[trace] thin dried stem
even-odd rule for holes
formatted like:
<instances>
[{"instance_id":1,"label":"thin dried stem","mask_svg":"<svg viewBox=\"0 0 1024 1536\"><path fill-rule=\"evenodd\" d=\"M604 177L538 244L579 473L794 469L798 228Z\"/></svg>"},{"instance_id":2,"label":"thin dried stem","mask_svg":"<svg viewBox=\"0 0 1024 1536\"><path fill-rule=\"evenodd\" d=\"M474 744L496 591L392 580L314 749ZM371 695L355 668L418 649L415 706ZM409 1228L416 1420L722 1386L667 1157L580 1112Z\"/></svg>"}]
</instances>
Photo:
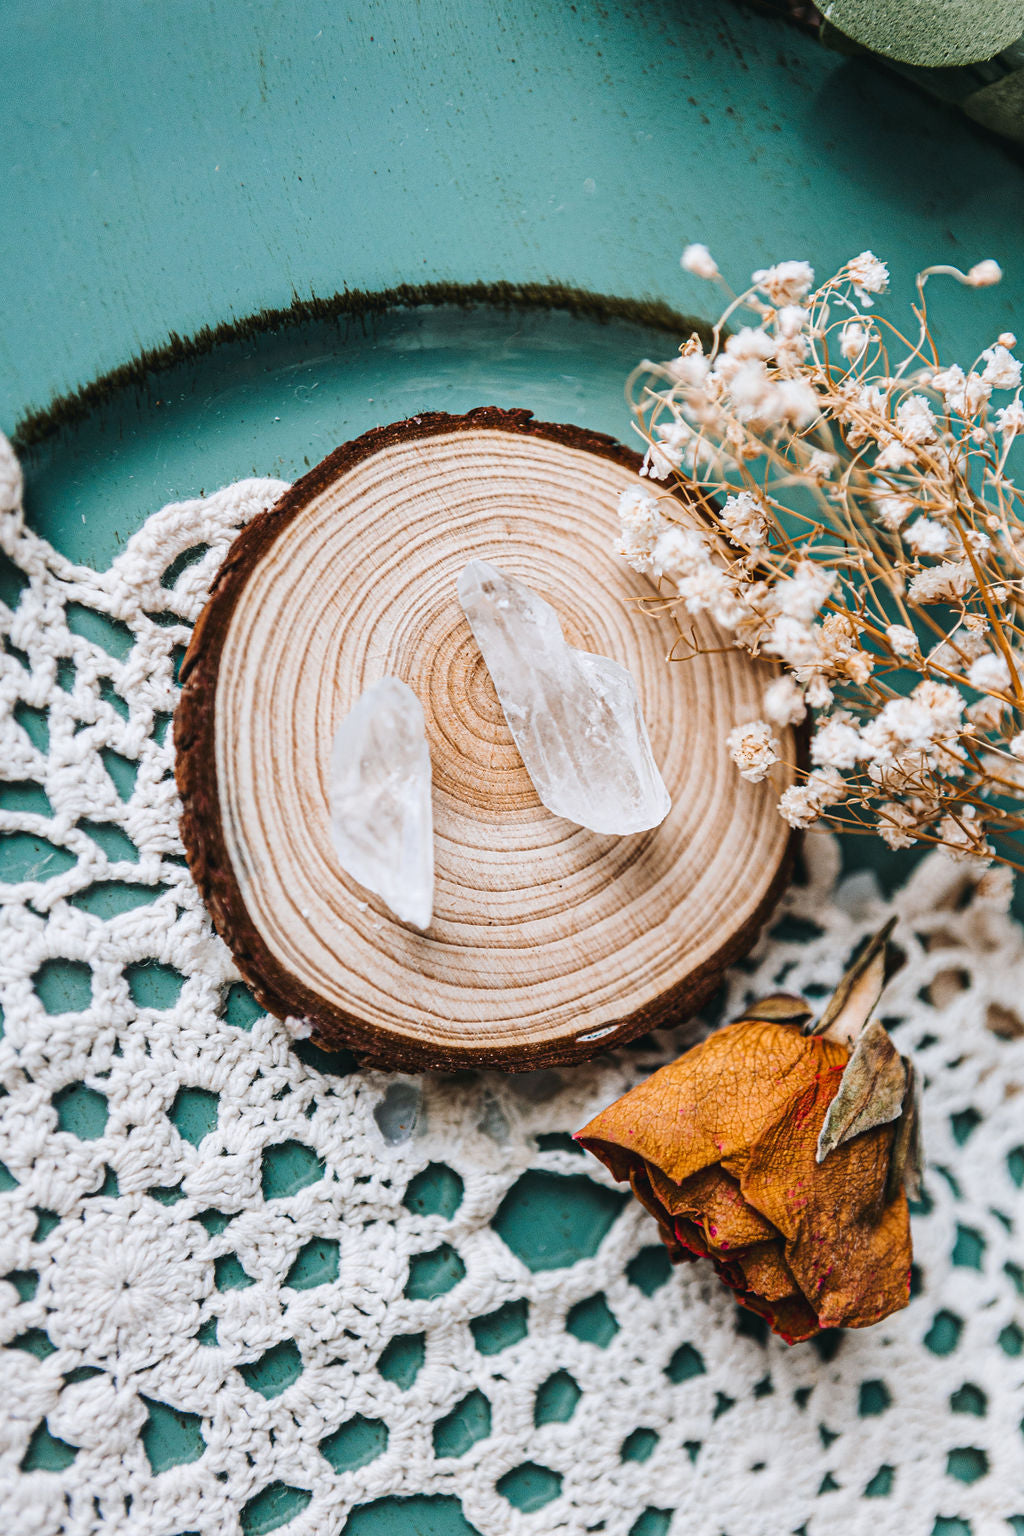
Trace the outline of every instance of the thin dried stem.
<instances>
[{"instance_id":1,"label":"thin dried stem","mask_svg":"<svg viewBox=\"0 0 1024 1536\"><path fill-rule=\"evenodd\" d=\"M1012 841L1024 827L1024 735L1017 723L1024 711L1024 538L1024 496L1007 473L1013 444L1024 432L1014 337L1003 335L965 370L942 365L930 324L924 286L939 273L976 287L999 280L995 262L981 262L968 273L938 265L919 275L910 331L872 311L870 295L886 291L888 273L868 251L816 289L806 263L788 262L755 275L752 287L729 297L706 354L694 335L671 363L639 365L626 389L647 452L641 485L623 498L621 553L634 567L655 577L661 595L644 606L671 619L677 634L668 655L676 661L737 645L773 664L761 721L738 721L729 742L741 774L758 781L779 761L779 728L811 715L810 770L794 769L779 808L793 825L836 824L904 846L916 841L945 848L958 857L1016 863ZM1006 404L994 410L991 396L1000 389Z\"/></svg>"}]
</instances>

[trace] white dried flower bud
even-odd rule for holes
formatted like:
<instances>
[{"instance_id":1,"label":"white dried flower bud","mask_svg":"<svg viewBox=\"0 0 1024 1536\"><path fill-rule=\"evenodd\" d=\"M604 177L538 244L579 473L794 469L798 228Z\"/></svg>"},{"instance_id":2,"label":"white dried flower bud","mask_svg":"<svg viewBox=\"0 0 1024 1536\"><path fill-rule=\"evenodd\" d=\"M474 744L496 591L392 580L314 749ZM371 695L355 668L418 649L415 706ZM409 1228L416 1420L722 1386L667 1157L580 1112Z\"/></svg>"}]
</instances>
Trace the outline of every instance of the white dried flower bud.
<instances>
[{"instance_id":1,"label":"white dried flower bud","mask_svg":"<svg viewBox=\"0 0 1024 1536\"><path fill-rule=\"evenodd\" d=\"M666 526L655 498L641 485L627 487L620 495L618 507L620 521L620 536L614 551L641 575L650 572L654 546L660 533Z\"/></svg>"},{"instance_id":2,"label":"white dried flower bud","mask_svg":"<svg viewBox=\"0 0 1024 1536\"><path fill-rule=\"evenodd\" d=\"M915 504L911 496L890 494L878 496L875 500L877 520L890 531L897 531L914 508Z\"/></svg>"},{"instance_id":3,"label":"white dried flower bud","mask_svg":"<svg viewBox=\"0 0 1024 1536\"><path fill-rule=\"evenodd\" d=\"M962 368L954 363L949 368L935 372L930 379L931 386L942 394L948 410L961 410L963 406L966 377Z\"/></svg>"},{"instance_id":4,"label":"white dried flower bud","mask_svg":"<svg viewBox=\"0 0 1024 1536\"><path fill-rule=\"evenodd\" d=\"M733 581L726 571L708 561L677 580L677 590L688 612L695 615L705 612L713 612L717 619L728 627L733 627L743 615L743 607L736 601Z\"/></svg>"},{"instance_id":5,"label":"white dried flower bud","mask_svg":"<svg viewBox=\"0 0 1024 1536\"><path fill-rule=\"evenodd\" d=\"M993 259L985 259L973 266L966 275L966 282L972 287L985 287L995 285L1001 280L1003 273L999 263Z\"/></svg>"},{"instance_id":6,"label":"white dried flower bud","mask_svg":"<svg viewBox=\"0 0 1024 1536\"><path fill-rule=\"evenodd\" d=\"M807 785L792 785L784 791L778 804L778 811L791 828L798 830L806 830L821 815L821 806L813 792Z\"/></svg>"},{"instance_id":7,"label":"white dried flower bud","mask_svg":"<svg viewBox=\"0 0 1024 1536\"><path fill-rule=\"evenodd\" d=\"M684 352L664 365L666 371L674 381L690 390L700 390L706 382L710 371L710 362L702 352Z\"/></svg>"},{"instance_id":8,"label":"white dried flower bud","mask_svg":"<svg viewBox=\"0 0 1024 1536\"><path fill-rule=\"evenodd\" d=\"M728 337L725 344L725 350L730 356L742 361L753 360L767 361L773 357L775 350L775 340L762 329L753 327L743 327Z\"/></svg>"},{"instance_id":9,"label":"white dried flower bud","mask_svg":"<svg viewBox=\"0 0 1024 1536\"><path fill-rule=\"evenodd\" d=\"M1010 911L1014 890L1014 872L1008 865L1000 864L991 867L984 871L975 888L975 899L982 901L996 909L1005 912Z\"/></svg>"},{"instance_id":10,"label":"white dried flower bud","mask_svg":"<svg viewBox=\"0 0 1024 1536\"><path fill-rule=\"evenodd\" d=\"M834 717L826 720L816 730L811 743L811 757L814 764L841 769L852 769L859 759L865 755L859 731L853 726Z\"/></svg>"},{"instance_id":11,"label":"white dried flower bud","mask_svg":"<svg viewBox=\"0 0 1024 1536\"><path fill-rule=\"evenodd\" d=\"M733 539L749 548L761 548L766 543L770 527L769 519L765 510L750 492L745 490L726 498L720 516L721 521Z\"/></svg>"},{"instance_id":12,"label":"white dried flower bud","mask_svg":"<svg viewBox=\"0 0 1024 1536\"><path fill-rule=\"evenodd\" d=\"M829 478L838 466L839 460L837 455L822 449L815 449L810 456L807 467L807 474L819 482Z\"/></svg>"},{"instance_id":13,"label":"white dried flower bud","mask_svg":"<svg viewBox=\"0 0 1024 1536\"><path fill-rule=\"evenodd\" d=\"M720 272L706 245L699 243L693 243L686 246L680 259L682 268L697 276L707 280L713 280L720 277Z\"/></svg>"},{"instance_id":14,"label":"white dried flower bud","mask_svg":"<svg viewBox=\"0 0 1024 1536\"><path fill-rule=\"evenodd\" d=\"M749 621L753 617L749 607L740 595L739 591L733 583L728 584L716 600L710 610L713 618L723 629L732 630Z\"/></svg>"},{"instance_id":15,"label":"white dried flower bud","mask_svg":"<svg viewBox=\"0 0 1024 1536\"><path fill-rule=\"evenodd\" d=\"M801 723L806 717L806 708L802 690L791 676L784 674L777 678L765 689L762 700L764 714L770 722L780 728Z\"/></svg>"},{"instance_id":16,"label":"white dried flower bud","mask_svg":"<svg viewBox=\"0 0 1024 1536\"><path fill-rule=\"evenodd\" d=\"M913 462L913 452L894 437L880 436L881 449L875 460L875 468L883 471L903 469Z\"/></svg>"},{"instance_id":17,"label":"white dried flower bud","mask_svg":"<svg viewBox=\"0 0 1024 1536\"><path fill-rule=\"evenodd\" d=\"M878 807L878 828L879 834L889 847L895 849L904 849L912 846L917 839L911 833L918 828L918 818L905 806L896 802L886 802Z\"/></svg>"},{"instance_id":18,"label":"white dried flower bud","mask_svg":"<svg viewBox=\"0 0 1024 1536\"><path fill-rule=\"evenodd\" d=\"M776 602L781 615L807 623L813 619L832 592L836 582L836 574L811 560L801 560L792 569L792 574L788 579L778 582L774 590Z\"/></svg>"},{"instance_id":19,"label":"white dried flower bud","mask_svg":"<svg viewBox=\"0 0 1024 1536\"><path fill-rule=\"evenodd\" d=\"M678 468L682 457L681 452L667 451L662 443L648 445L639 474L660 481L668 478L674 468Z\"/></svg>"},{"instance_id":20,"label":"white dried flower bud","mask_svg":"<svg viewBox=\"0 0 1024 1536\"><path fill-rule=\"evenodd\" d=\"M1024 732L1020 732L1009 742L1009 750L1017 758L1024 759Z\"/></svg>"},{"instance_id":21,"label":"white dried flower bud","mask_svg":"<svg viewBox=\"0 0 1024 1536\"><path fill-rule=\"evenodd\" d=\"M785 305L776 312L776 325L779 334L786 338L793 338L800 334L806 326L810 317L809 311L804 307L797 305Z\"/></svg>"},{"instance_id":22,"label":"white dried flower bud","mask_svg":"<svg viewBox=\"0 0 1024 1536\"><path fill-rule=\"evenodd\" d=\"M904 540L917 556L928 555L934 556L943 554L949 547L951 540L950 532L941 524L926 518L919 518L902 532Z\"/></svg>"},{"instance_id":23,"label":"white dried flower bud","mask_svg":"<svg viewBox=\"0 0 1024 1536\"><path fill-rule=\"evenodd\" d=\"M982 379L994 388L1003 389L1016 389L1021 383L1022 363L1012 356L1005 346L997 344L983 351L982 355L987 363L982 373Z\"/></svg>"},{"instance_id":24,"label":"white dried flower bud","mask_svg":"<svg viewBox=\"0 0 1024 1536\"><path fill-rule=\"evenodd\" d=\"M877 413L885 417L886 413L888 396L881 390L877 384L864 384L857 392L856 399L858 404L864 411Z\"/></svg>"},{"instance_id":25,"label":"white dried flower bud","mask_svg":"<svg viewBox=\"0 0 1024 1536\"><path fill-rule=\"evenodd\" d=\"M929 403L923 395L913 394L903 399L897 409L896 418L899 429L905 439L913 443L930 443L935 441L937 435L935 418Z\"/></svg>"},{"instance_id":26,"label":"white dried flower bud","mask_svg":"<svg viewBox=\"0 0 1024 1536\"><path fill-rule=\"evenodd\" d=\"M865 251L847 263L847 271L855 293L863 304L870 306L872 294L884 293L888 288L889 272L886 264L874 256L871 251Z\"/></svg>"},{"instance_id":27,"label":"white dried flower bud","mask_svg":"<svg viewBox=\"0 0 1024 1536\"><path fill-rule=\"evenodd\" d=\"M785 421L798 428L805 426L819 413L820 406L817 394L811 384L805 378L782 379L776 385L773 394L775 416L777 420Z\"/></svg>"},{"instance_id":28,"label":"white dried flower bud","mask_svg":"<svg viewBox=\"0 0 1024 1536\"><path fill-rule=\"evenodd\" d=\"M812 824L820 816L822 809L837 803L845 797L847 789L842 777L835 769L827 768L814 771L804 784L791 786L782 795L778 807L780 814L794 829L804 829Z\"/></svg>"},{"instance_id":29,"label":"white dried flower bud","mask_svg":"<svg viewBox=\"0 0 1024 1536\"><path fill-rule=\"evenodd\" d=\"M1019 399L1015 399L1006 406L997 410L995 414L995 430L1001 434L1005 440L1024 434L1024 406Z\"/></svg>"},{"instance_id":30,"label":"white dried flower bud","mask_svg":"<svg viewBox=\"0 0 1024 1536\"><path fill-rule=\"evenodd\" d=\"M847 360L852 360L860 355L868 345L870 334L869 330L862 324L856 321L849 321L844 325L840 339L840 352Z\"/></svg>"},{"instance_id":31,"label":"white dried flower bud","mask_svg":"<svg viewBox=\"0 0 1024 1536\"><path fill-rule=\"evenodd\" d=\"M970 416L976 414L988 402L994 384L982 375L973 372L967 376L957 364L947 369L937 372L931 377L931 384L943 394L947 410Z\"/></svg>"},{"instance_id":32,"label":"white dried flower bud","mask_svg":"<svg viewBox=\"0 0 1024 1536\"><path fill-rule=\"evenodd\" d=\"M967 719L976 731L988 732L996 730L1000 725L1005 706L1000 699L986 695L969 706L965 712Z\"/></svg>"},{"instance_id":33,"label":"white dried flower bud","mask_svg":"<svg viewBox=\"0 0 1024 1536\"><path fill-rule=\"evenodd\" d=\"M626 488L619 494L618 511L620 521L624 527L653 533L659 530L663 523L657 500L644 486L633 485Z\"/></svg>"},{"instance_id":34,"label":"white dried flower bud","mask_svg":"<svg viewBox=\"0 0 1024 1536\"><path fill-rule=\"evenodd\" d=\"M669 525L658 537L654 546L653 564L656 571L677 582L697 569L712 562L704 537L695 529Z\"/></svg>"},{"instance_id":35,"label":"white dried flower bud","mask_svg":"<svg viewBox=\"0 0 1024 1536\"><path fill-rule=\"evenodd\" d=\"M814 281L814 271L806 261L790 260L753 272L752 282L767 294L772 304L777 307L797 304L812 288Z\"/></svg>"},{"instance_id":36,"label":"white dried flower bud","mask_svg":"<svg viewBox=\"0 0 1024 1536\"><path fill-rule=\"evenodd\" d=\"M908 599L912 602L954 601L963 597L973 582L973 572L968 561L946 562L938 566L928 568L915 575L908 586Z\"/></svg>"},{"instance_id":37,"label":"white dried flower bud","mask_svg":"<svg viewBox=\"0 0 1024 1536\"><path fill-rule=\"evenodd\" d=\"M997 692L1006 690L1010 684L1010 671L1004 657L993 652L987 652L972 663L967 674L968 681L972 687L982 692L989 691Z\"/></svg>"},{"instance_id":38,"label":"white dried flower bud","mask_svg":"<svg viewBox=\"0 0 1024 1536\"><path fill-rule=\"evenodd\" d=\"M808 704L815 709L826 709L832 704L834 696L833 692L823 674L817 673L811 676L806 685L805 696Z\"/></svg>"},{"instance_id":39,"label":"white dried flower bud","mask_svg":"<svg viewBox=\"0 0 1024 1536\"><path fill-rule=\"evenodd\" d=\"M927 711L930 717L933 735L956 734L965 705L965 701L957 688L949 684L925 679L913 689L911 699L917 706Z\"/></svg>"},{"instance_id":40,"label":"white dried flower bud","mask_svg":"<svg viewBox=\"0 0 1024 1536\"><path fill-rule=\"evenodd\" d=\"M964 412L969 415L977 414L987 403L991 394L993 385L981 375L972 372L967 378L965 388Z\"/></svg>"},{"instance_id":41,"label":"white dried flower bud","mask_svg":"<svg viewBox=\"0 0 1024 1536\"><path fill-rule=\"evenodd\" d=\"M807 780L807 786L822 806L829 806L839 803L847 796L848 786L839 771L833 767L819 767L812 771Z\"/></svg>"},{"instance_id":42,"label":"white dried flower bud","mask_svg":"<svg viewBox=\"0 0 1024 1536\"><path fill-rule=\"evenodd\" d=\"M627 537L621 537L612 543L612 551L619 558L623 560L635 571L639 574L644 575L651 572L651 551L635 543Z\"/></svg>"},{"instance_id":43,"label":"white dried flower bud","mask_svg":"<svg viewBox=\"0 0 1024 1536\"><path fill-rule=\"evenodd\" d=\"M734 415L742 422L746 423L764 415L771 398L773 387L763 361L759 359L740 360L728 353L722 353L714 364L716 377L723 379L729 385L729 394Z\"/></svg>"},{"instance_id":44,"label":"white dried flower bud","mask_svg":"<svg viewBox=\"0 0 1024 1536\"><path fill-rule=\"evenodd\" d=\"M767 775L772 765L779 760L778 743L766 721L758 720L734 727L727 737L728 750L742 777L752 783L761 782Z\"/></svg>"},{"instance_id":45,"label":"white dried flower bud","mask_svg":"<svg viewBox=\"0 0 1024 1536\"><path fill-rule=\"evenodd\" d=\"M935 645L929 654L928 661L952 671L972 662L989 649L984 636L989 626L979 615L967 614L964 619L965 629L958 631L951 637Z\"/></svg>"},{"instance_id":46,"label":"white dried flower bud","mask_svg":"<svg viewBox=\"0 0 1024 1536\"><path fill-rule=\"evenodd\" d=\"M18 510L22 504L23 482L21 466L7 437L0 431L0 514Z\"/></svg>"},{"instance_id":47,"label":"white dried flower bud","mask_svg":"<svg viewBox=\"0 0 1024 1536\"><path fill-rule=\"evenodd\" d=\"M997 338L998 344L1011 350L1017 343L1017 337L1011 332L1007 331L1000 334Z\"/></svg>"},{"instance_id":48,"label":"white dried flower bud","mask_svg":"<svg viewBox=\"0 0 1024 1536\"><path fill-rule=\"evenodd\" d=\"M894 624L887 627L886 633L890 646L895 654L902 657L912 656L918 649L918 641L915 632L907 626L899 624Z\"/></svg>"},{"instance_id":49,"label":"white dried flower bud","mask_svg":"<svg viewBox=\"0 0 1024 1536\"><path fill-rule=\"evenodd\" d=\"M959 807L955 816L951 814L944 817L939 826L939 834L947 846L942 850L955 862L974 862L980 859L989 860L995 852L987 841L985 824L977 815L976 806L968 804Z\"/></svg>"}]
</instances>

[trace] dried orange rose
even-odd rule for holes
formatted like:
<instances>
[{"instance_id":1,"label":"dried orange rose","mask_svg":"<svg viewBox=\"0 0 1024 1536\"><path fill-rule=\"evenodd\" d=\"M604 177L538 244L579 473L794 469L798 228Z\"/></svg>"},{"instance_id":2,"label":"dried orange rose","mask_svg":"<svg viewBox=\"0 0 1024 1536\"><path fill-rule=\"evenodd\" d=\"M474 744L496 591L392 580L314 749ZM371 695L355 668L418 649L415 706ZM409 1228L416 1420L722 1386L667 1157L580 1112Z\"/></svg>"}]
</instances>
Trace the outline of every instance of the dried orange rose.
<instances>
[{"instance_id":1,"label":"dried orange rose","mask_svg":"<svg viewBox=\"0 0 1024 1536\"><path fill-rule=\"evenodd\" d=\"M742 1305L761 1315L788 1343L805 1339L825 1328L869 1325L908 1304L911 1249L907 1200L902 1184L915 1178L912 1068L896 1052L878 1021L866 1019L880 991L883 934L843 982L816 1033L803 1032L812 1010L801 998L769 997L636 1087L586 1125L576 1138L624 1181L656 1219L673 1262L708 1257Z\"/></svg>"}]
</instances>

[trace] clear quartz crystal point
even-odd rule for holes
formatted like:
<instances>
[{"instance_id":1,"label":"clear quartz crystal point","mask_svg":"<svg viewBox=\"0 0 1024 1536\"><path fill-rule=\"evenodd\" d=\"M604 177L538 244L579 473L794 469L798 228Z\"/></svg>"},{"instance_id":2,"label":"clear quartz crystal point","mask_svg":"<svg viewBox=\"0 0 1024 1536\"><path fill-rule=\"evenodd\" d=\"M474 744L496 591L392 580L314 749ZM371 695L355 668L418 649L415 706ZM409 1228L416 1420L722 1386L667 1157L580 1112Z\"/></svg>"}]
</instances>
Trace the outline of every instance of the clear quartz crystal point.
<instances>
[{"instance_id":1,"label":"clear quartz crystal point","mask_svg":"<svg viewBox=\"0 0 1024 1536\"><path fill-rule=\"evenodd\" d=\"M615 661L575 649L565 641L556 611L524 584L484 561L472 560L457 580L460 601L488 668L509 727L542 803L554 814L602 834L627 835L652 828L663 822L672 804L652 754L634 680L628 670Z\"/></svg>"},{"instance_id":2,"label":"clear quartz crystal point","mask_svg":"<svg viewBox=\"0 0 1024 1536\"><path fill-rule=\"evenodd\" d=\"M424 930L432 920L434 885L431 768L422 707L414 692L397 678L387 677L365 690L335 733L331 751L329 791L332 842L342 867L361 885L380 897L398 919Z\"/></svg>"}]
</instances>

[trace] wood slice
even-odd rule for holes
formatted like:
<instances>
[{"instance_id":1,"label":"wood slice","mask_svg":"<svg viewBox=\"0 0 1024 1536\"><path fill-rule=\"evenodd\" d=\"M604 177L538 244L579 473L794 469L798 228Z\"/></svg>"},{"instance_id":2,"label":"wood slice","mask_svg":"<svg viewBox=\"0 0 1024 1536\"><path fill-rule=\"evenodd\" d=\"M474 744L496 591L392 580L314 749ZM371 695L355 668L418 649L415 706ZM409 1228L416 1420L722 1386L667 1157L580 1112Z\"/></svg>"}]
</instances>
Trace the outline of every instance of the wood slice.
<instances>
[{"instance_id":1,"label":"wood slice","mask_svg":"<svg viewBox=\"0 0 1024 1536\"><path fill-rule=\"evenodd\" d=\"M534 422L528 412L482 408L462 417L430 414L374 431L337 450L242 532L229 554L186 657L175 735L185 850L214 922L260 1003L278 1016L308 1018L319 1045L348 1045L374 1063L407 1068L491 1065L513 1070L574 1061L693 1011L717 985L723 967L748 948L784 885L792 839L775 806L784 780L752 786L739 778L724 745L732 724L758 716L768 674L735 648L669 666L670 630L636 605L646 586L613 554L619 493L634 482L640 459L610 439L572 427ZM623 838L599 836L555 817L539 804L456 596L456 578L471 557L484 558L527 582L557 608L571 644L620 660L634 673L657 760L674 802L668 819L654 831ZM339 868L329 837L328 760L334 731L362 691L388 673L406 680L423 703L433 767L436 870L435 916L425 935L402 925ZM705 641L724 642L711 625L701 625Z\"/></svg>"}]
</instances>

